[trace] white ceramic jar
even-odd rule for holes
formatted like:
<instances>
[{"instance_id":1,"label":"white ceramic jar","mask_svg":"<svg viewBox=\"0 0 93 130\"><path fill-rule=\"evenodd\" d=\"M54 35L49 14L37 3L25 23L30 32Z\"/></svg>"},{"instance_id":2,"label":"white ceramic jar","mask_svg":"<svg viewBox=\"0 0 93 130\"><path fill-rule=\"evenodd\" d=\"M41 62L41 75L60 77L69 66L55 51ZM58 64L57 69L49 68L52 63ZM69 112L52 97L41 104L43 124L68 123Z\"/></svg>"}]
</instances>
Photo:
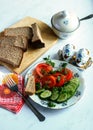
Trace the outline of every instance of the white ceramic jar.
<instances>
[{"instance_id":1,"label":"white ceramic jar","mask_svg":"<svg viewBox=\"0 0 93 130\"><path fill-rule=\"evenodd\" d=\"M58 13L53 15L51 19L51 22L53 30L58 37L64 39L66 39L74 34L78 28L80 24L79 18L78 18L74 12L67 11L63 10L65 11L58 12Z\"/></svg>"}]
</instances>

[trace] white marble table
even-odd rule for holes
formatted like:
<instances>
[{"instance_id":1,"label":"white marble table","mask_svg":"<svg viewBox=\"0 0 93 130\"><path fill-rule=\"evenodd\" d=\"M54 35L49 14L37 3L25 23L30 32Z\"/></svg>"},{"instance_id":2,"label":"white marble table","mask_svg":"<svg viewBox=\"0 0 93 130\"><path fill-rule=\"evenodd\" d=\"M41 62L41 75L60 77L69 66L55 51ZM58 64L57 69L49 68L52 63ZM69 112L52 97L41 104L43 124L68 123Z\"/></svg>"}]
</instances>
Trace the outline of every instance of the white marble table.
<instances>
[{"instance_id":1,"label":"white marble table","mask_svg":"<svg viewBox=\"0 0 93 130\"><path fill-rule=\"evenodd\" d=\"M93 87L92 83L93 75L92 77L93 66L89 68L84 72L84 75L86 87L84 94L82 98L78 103L73 106L66 109L56 110L52 110L44 108L36 104L35 105L40 111L42 113L45 115L46 119L44 122L39 122L38 120L25 104L22 109L18 114L14 114L8 111L1 108L0 109L0 129L3 130L38 130L42 129L47 130L47 129L58 130L92 130L93 128ZM68 0L20 0L0 0L0 31L1 31L5 28L15 23L23 18L27 16L30 16L38 19L46 23L50 26L51 26L50 20L53 14L59 11L65 10L71 10L75 12L79 18L81 18L88 15L89 14L93 13L93 0L77 0L79 1L72 0L68 1ZM57 43L49 50L36 61L37 62L48 55L50 55L52 59L53 57L54 59L55 55L60 47L62 48L65 44L70 43L74 44L79 48L84 48L84 47L90 50L91 55L93 58L93 19L89 19L91 20L82 21L81 23L80 30L76 37L68 40L63 40L59 39ZM8 70L1 66L0 67L0 72L6 73Z\"/></svg>"}]
</instances>

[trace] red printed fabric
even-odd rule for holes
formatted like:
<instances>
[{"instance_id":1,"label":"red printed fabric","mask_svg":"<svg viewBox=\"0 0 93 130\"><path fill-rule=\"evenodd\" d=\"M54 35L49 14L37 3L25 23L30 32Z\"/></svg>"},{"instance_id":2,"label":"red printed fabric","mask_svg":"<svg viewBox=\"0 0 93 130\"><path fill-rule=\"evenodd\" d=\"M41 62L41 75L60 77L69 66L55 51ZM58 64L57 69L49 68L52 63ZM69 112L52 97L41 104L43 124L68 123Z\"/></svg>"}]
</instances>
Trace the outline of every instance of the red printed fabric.
<instances>
[{"instance_id":1,"label":"red printed fabric","mask_svg":"<svg viewBox=\"0 0 93 130\"><path fill-rule=\"evenodd\" d=\"M12 112L17 113L20 111L24 103L24 102L21 96L20 97L17 93L7 89L7 86L5 84L1 84L3 85L0 85L0 107L4 108ZM18 75L17 74L18 78L18 89L21 90L19 91L23 93L24 91L24 80L22 76ZM9 92L4 93L4 91L11 91L8 93Z\"/></svg>"}]
</instances>

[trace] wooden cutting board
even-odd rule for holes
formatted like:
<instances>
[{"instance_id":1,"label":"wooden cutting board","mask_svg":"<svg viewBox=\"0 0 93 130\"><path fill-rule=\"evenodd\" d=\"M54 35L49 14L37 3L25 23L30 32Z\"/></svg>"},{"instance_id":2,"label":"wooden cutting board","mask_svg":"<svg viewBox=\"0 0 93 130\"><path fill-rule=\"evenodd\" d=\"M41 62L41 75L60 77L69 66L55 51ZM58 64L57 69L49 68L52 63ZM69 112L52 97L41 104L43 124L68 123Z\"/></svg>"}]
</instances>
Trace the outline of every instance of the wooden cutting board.
<instances>
[{"instance_id":1,"label":"wooden cutting board","mask_svg":"<svg viewBox=\"0 0 93 130\"><path fill-rule=\"evenodd\" d=\"M43 54L49 49L56 43L58 39L57 37L49 26L43 22L34 18L30 17L27 17L25 18L11 26L12 27L14 28L15 27L31 26L32 23L37 23L40 28L42 37L44 42L45 42L45 47L43 48L38 49L34 49L28 48L28 49L24 54L21 64L19 67L20 68L14 68L6 64L3 64L3 65L12 71L17 73L19 74L21 73L28 67Z\"/></svg>"}]
</instances>

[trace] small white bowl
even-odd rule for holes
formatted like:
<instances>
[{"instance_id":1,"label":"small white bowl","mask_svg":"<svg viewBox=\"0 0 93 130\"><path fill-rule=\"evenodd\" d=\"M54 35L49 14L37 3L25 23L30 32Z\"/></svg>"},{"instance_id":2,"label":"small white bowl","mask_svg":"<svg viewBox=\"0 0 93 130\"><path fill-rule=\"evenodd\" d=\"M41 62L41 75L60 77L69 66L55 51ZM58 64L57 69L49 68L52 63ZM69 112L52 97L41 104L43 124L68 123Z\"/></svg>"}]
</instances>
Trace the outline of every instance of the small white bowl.
<instances>
[{"instance_id":1,"label":"small white bowl","mask_svg":"<svg viewBox=\"0 0 93 130\"><path fill-rule=\"evenodd\" d=\"M51 19L51 22L53 30L58 37L62 39L66 39L70 37L71 35L72 37L74 33L75 34L77 29L79 28L80 24L79 18L72 12L70 12L63 10L65 11L58 12L58 13L53 15Z\"/></svg>"}]
</instances>

